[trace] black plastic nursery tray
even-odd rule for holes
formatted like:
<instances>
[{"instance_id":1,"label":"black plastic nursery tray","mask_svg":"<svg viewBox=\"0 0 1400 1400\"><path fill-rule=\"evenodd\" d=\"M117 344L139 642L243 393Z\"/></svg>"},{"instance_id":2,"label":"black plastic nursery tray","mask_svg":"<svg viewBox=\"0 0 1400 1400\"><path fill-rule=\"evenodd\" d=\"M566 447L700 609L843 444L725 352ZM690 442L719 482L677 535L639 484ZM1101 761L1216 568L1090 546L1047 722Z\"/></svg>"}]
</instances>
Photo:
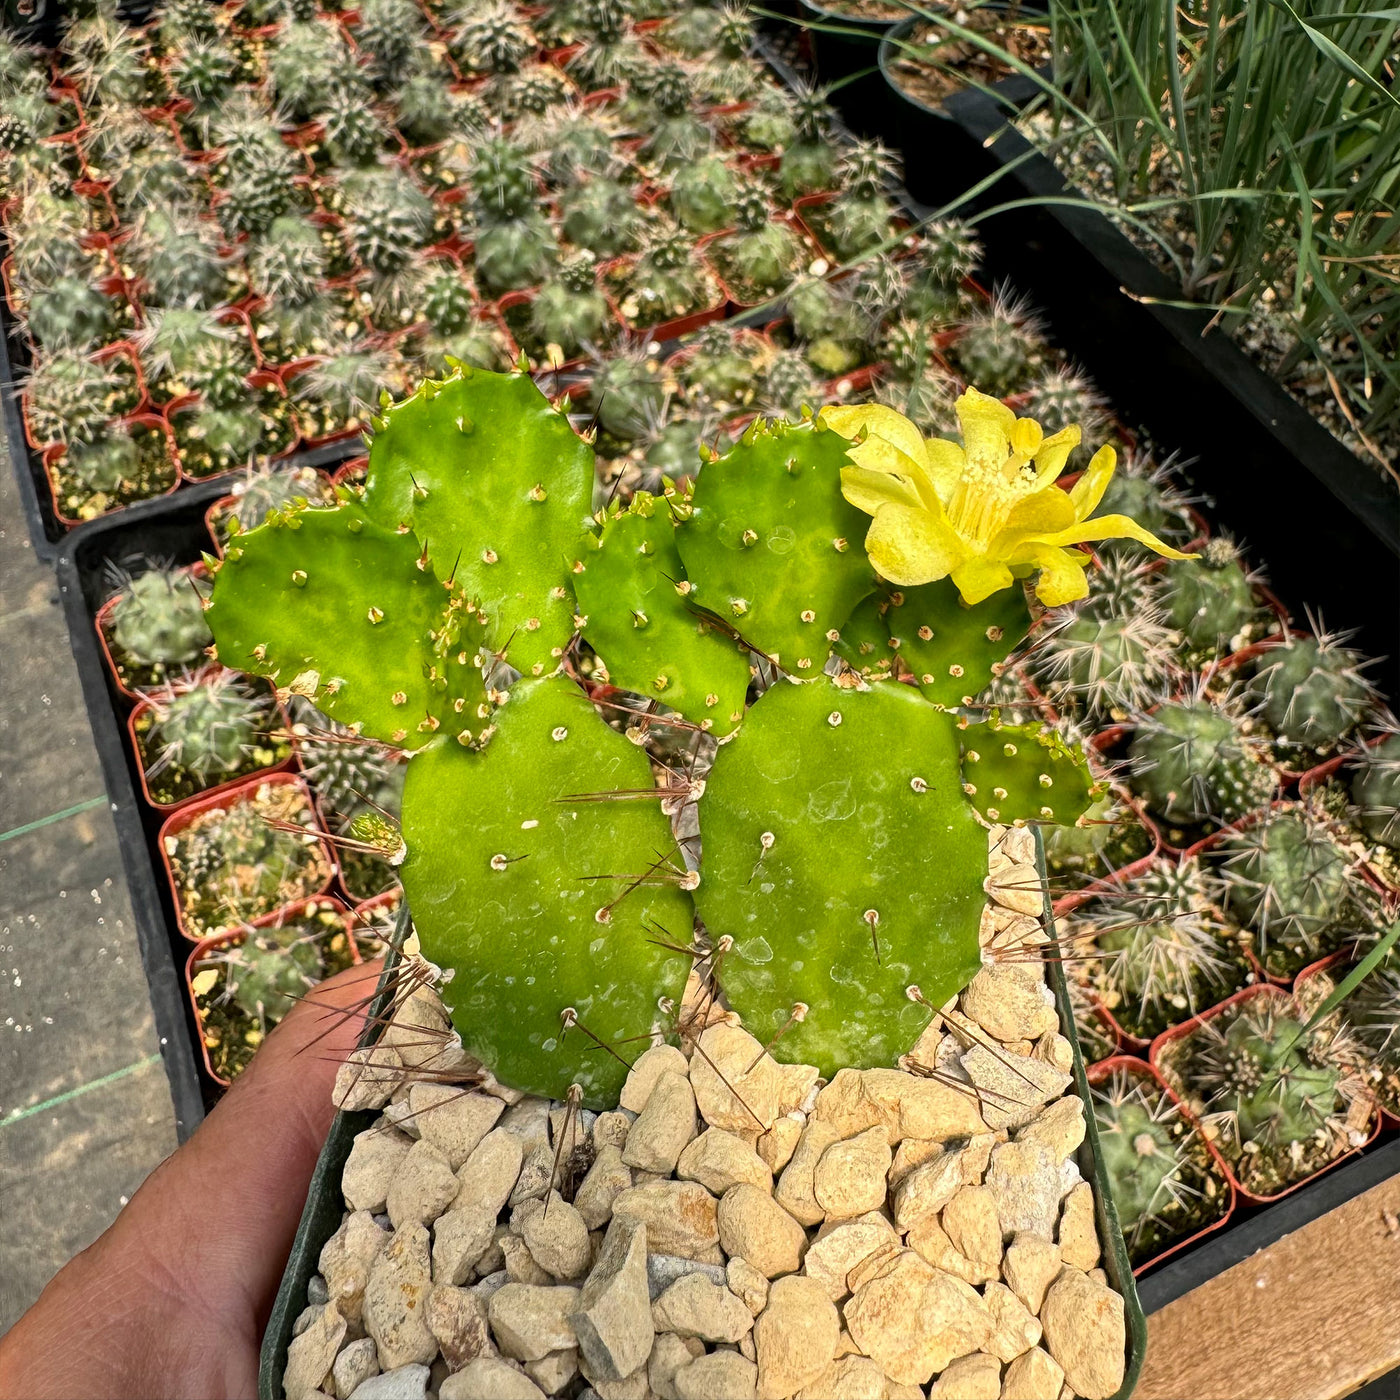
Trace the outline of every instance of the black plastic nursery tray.
<instances>
[{"instance_id":1,"label":"black plastic nursery tray","mask_svg":"<svg viewBox=\"0 0 1400 1400\"><path fill-rule=\"evenodd\" d=\"M221 477L189 486L173 496L138 503L118 513L77 527L63 540L57 558L58 579L72 647L118 835L157 1032L174 1103L178 1137L182 1140L194 1130L223 1089L207 1073L191 1002L184 983L184 964L195 944L179 932L172 894L157 847L157 832L169 813L157 810L142 799L141 774L125 728L131 702L120 694L102 651L95 614L112 590L111 569L142 559L182 565L197 562L211 544L204 517L209 504L230 492L232 479ZM289 459L288 467L325 465L326 449Z\"/></svg>"}]
</instances>

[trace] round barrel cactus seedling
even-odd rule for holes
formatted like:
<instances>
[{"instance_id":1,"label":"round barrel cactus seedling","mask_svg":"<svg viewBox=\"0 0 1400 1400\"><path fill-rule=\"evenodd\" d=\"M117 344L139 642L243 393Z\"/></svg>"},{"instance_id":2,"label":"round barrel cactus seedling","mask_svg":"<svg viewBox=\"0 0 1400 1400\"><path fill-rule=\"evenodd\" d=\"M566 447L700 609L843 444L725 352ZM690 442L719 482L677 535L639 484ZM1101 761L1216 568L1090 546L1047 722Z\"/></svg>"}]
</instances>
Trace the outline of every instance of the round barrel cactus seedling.
<instances>
[{"instance_id":1,"label":"round barrel cactus seedling","mask_svg":"<svg viewBox=\"0 0 1400 1400\"><path fill-rule=\"evenodd\" d=\"M938 324L951 324L958 315L965 299L963 283L976 272L982 260L982 248L971 227L956 219L931 220L923 226L901 305L901 314L917 321ZM1055 430L1075 421L1088 430L1083 421L1072 416L1065 422L1052 425Z\"/></svg>"},{"instance_id":2,"label":"round barrel cactus seedling","mask_svg":"<svg viewBox=\"0 0 1400 1400\"><path fill-rule=\"evenodd\" d=\"M812 212L819 222L821 234L833 253L843 262L850 261L881 246L893 236L895 208L886 191L895 176L896 167L890 152L877 142L860 140L841 157L836 187L841 191L830 204Z\"/></svg>"},{"instance_id":3,"label":"round barrel cactus seedling","mask_svg":"<svg viewBox=\"0 0 1400 1400\"><path fill-rule=\"evenodd\" d=\"M1371 921L1365 886L1360 878L1355 857L1341 842L1331 826L1303 804L1285 804L1229 838L1223 848L1227 854L1224 869L1231 905L1239 919L1256 933L1260 958L1271 975L1287 977L1335 949L1343 939L1368 931Z\"/></svg>"},{"instance_id":4,"label":"round barrel cactus seedling","mask_svg":"<svg viewBox=\"0 0 1400 1400\"><path fill-rule=\"evenodd\" d=\"M1239 989L1251 973L1235 931L1224 916L1225 890L1197 857L1175 861L1164 857L1123 885L1101 895L1072 916L1075 935L1093 939L1077 949L1104 955L1090 973L1106 1007L1128 1034L1144 1041Z\"/></svg>"},{"instance_id":5,"label":"round barrel cactus seedling","mask_svg":"<svg viewBox=\"0 0 1400 1400\"><path fill-rule=\"evenodd\" d=\"M1352 796L1358 810L1363 829L1369 838L1392 850L1400 850L1400 732L1386 732L1377 744L1365 748L1358 754L1358 764L1352 787Z\"/></svg>"},{"instance_id":6,"label":"round barrel cactus seedling","mask_svg":"<svg viewBox=\"0 0 1400 1400\"><path fill-rule=\"evenodd\" d=\"M1371 1098L1355 1073L1356 1047L1353 1036L1333 1019L1312 1030L1305 1029L1304 1015L1290 997L1264 994L1241 1001L1192 1031L1168 1066L1168 1078L1178 1077L1188 1099L1222 1126L1217 1143L1245 1189L1257 1195L1272 1195L1363 1142L1374 1110Z\"/></svg>"},{"instance_id":7,"label":"round barrel cactus seedling","mask_svg":"<svg viewBox=\"0 0 1400 1400\"><path fill-rule=\"evenodd\" d=\"M281 719L265 694L234 673L224 672L190 687L150 695L149 723L140 730L147 787L153 799L167 806L248 772L283 760L291 750L287 741L271 732Z\"/></svg>"},{"instance_id":8,"label":"round barrel cactus seedling","mask_svg":"<svg viewBox=\"0 0 1400 1400\"><path fill-rule=\"evenodd\" d=\"M1248 644L1263 632L1271 616L1256 601L1251 575L1245 571L1238 548L1228 537L1221 536L1209 540L1201 551L1201 558L1182 565L1163 581L1162 596L1170 624L1180 633L1185 644L1185 663L1194 667Z\"/></svg>"},{"instance_id":9,"label":"round barrel cactus seedling","mask_svg":"<svg viewBox=\"0 0 1400 1400\"><path fill-rule=\"evenodd\" d=\"M826 89L806 88L798 92L794 109L797 138L783 151L778 172L779 188L790 199L833 189L837 184L837 160L835 143L831 140L830 127L833 114Z\"/></svg>"},{"instance_id":10,"label":"round barrel cactus seedling","mask_svg":"<svg viewBox=\"0 0 1400 1400\"><path fill-rule=\"evenodd\" d=\"M1075 825L1056 824L1043 832L1048 872L1053 876L1079 884L1100 878L1147 855L1153 847L1152 834L1120 792L1111 787L1091 805Z\"/></svg>"},{"instance_id":11,"label":"round barrel cactus seedling","mask_svg":"<svg viewBox=\"0 0 1400 1400\"><path fill-rule=\"evenodd\" d=\"M773 216L766 191L752 182L741 189L735 201L733 222L736 231L717 240L712 247L712 257L727 285L739 302L753 304L775 297L791 283L802 264L804 252L802 244L791 228Z\"/></svg>"},{"instance_id":12,"label":"round barrel cactus seedling","mask_svg":"<svg viewBox=\"0 0 1400 1400\"><path fill-rule=\"evenodd\" d=\"M599 429L623 444L643 438L662 420L667 400L666 381L650 344L636 350L624 352L603 361L599 370L588 386L587 398L594 411Z\"/></svg>"},{"instance_id":13,"label":"round barrel cactus seedling","mask_svg":"<svg viewBox=\"0 0 1400 1400\"><path fill-rule=\"evenodd\" d=\"M420 57L425 56L426 26L422 10L410 0L364 0L358 7L358 19L353 32L356 48L369 59L368 72L378 88L392 87Z\"/></svg>"},{"instance_id":14,"label":"round barrel cactus seedling","mask_svg":"<svg viewBox=\"0 0 1400 1400\"><path fill-rule=\"evenodd\" d=\"M966 380L999 397L1029 389L1041 365L1045 346L1039 329L1020 308L1000 300L969 319L948 353L954 366Z\"/></svg>"},{"instance_id":15,"label":"round barrel cactus seedling","mask_svg":"<svg viewBox=\"0 0 1400 1400\"><path fill-rule=\"evenodd\" d=\"M678 170L672 181L669 196L670 207L681 225L689 231L698 234L712 233L733 226L740 184L722 156L710 155Z\"/></svg>"},{"instance_id":16,"label":"round barrel cactus seedling","mask_svg":"<svg viewBox=\"0 0 1400 1400\"><path fill-rule=\"evenodd\" d=\"M1362 654L1344 645L1340 638L1324 633L1314 637L1295 635L1257 658L1250 692L1257 698L1260 717L1284 745L1317 754L1327 753L1350 737L1376 703L1376 690L1361 673Z\"/></svg>"},{"instance_id":17,"label":"round barrel cactus seedling","mask_svg":"<svg viewBox=\"0 0 1400 1400\"><path fill-rule=\"evenodd\" d=\"M153 566L145 572L120 579L115 601L107 618L107 635L126 683L142 685L167 680L181 669L201 665L212 638L204 613L204 591L200 581L187 571Z\"/></svg>"},{"instance_id":18,"label":"round barrel cactus seedling","mask_svg":"<svg viewBox=\"0 0 1400 1400\"><path fill-rule=\"evenodd\" d=\"M1092 1086L1092 1100L1102 1156L1118 1218L1133 1264L1141 1264L1223 1215L1229 1206L1229 1190L1199 1132L1155 1081L1124 1069L1115 1069L1108 1078Z\"/></svg>"},{"instance_id":19,"label":"round barrel cactus seedling","mask_svg":"<svg viewBox=\"0 0 1400 1400\"><path fill-rule=\"evenodd\" d=\"M1253 732L1238 700L1228 697L1210 698L1203 693L1198 697L1163 704L1138 721L1130 749L1133 789L1143 797L1153 811L1170 822L1189 826L1231 823L1266 804L1277 789L1278 777L1267 761L1267 741Z\"/></svg>"},{"instance_id":20,"label":"round barrel cactus seedling","mask_svg":"<svg viewBox=\"0 0 1400 1400\"><path fill-rule=\"evenodd\" d=\"M611 338L616 326L611 309L598 285L596 264L590 254L577 255L563 263L554 278L542 288L529 307L529 330L534 347L556 349L555 362L574 356L586 348L601 347Z\"/></svg>"},{"instance_id":21,"label":"round barrel cactus seedling","mask_svg":"<svg viewBox=\"0 0 1400 1400\"><path fill-rule=\"evenodd\" d=\"M598 174L578 183L561 195L559 203L562 233L569 242L601 258L613 257L632 250L637 244L640 219L631 191L627 186L605 174Z\"/></svg>"}]
</instances>

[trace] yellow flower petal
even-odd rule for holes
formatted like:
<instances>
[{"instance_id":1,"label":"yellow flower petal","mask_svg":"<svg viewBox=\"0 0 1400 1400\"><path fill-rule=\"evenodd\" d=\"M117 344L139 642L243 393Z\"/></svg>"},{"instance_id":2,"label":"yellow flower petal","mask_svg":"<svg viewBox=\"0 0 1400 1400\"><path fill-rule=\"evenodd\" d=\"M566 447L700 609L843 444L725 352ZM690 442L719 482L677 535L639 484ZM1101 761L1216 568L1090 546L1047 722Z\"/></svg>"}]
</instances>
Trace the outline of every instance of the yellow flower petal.
<instances>
[{"instance_id":1,"label":"yellow flower petal","mask_svg":"<svg viewBox=\"0 0 1400 1400\"><path fill-rule=\"evenodd\" d=\"M1028 537L1040 538L1069 528L1078 522L1070 495L1059 487L1050 486L1020 501L1012 510L1003 529L991 542L988 548L988 553L1001 554L1011 550L1019 541Z\"/></svg>"},{"instance_id":2,"label":"yellow flower petal","mask_svg":"<svg viewBox=\"0 0 1400 1400\"><path fill-rule=\"evenodd\" d=\"M1052 535L1043 536L1042 543L1054 546L1063 546L1113 538L1129 538L1147 546L1163 557L1179 560L1197 558L1196 554L1183 553L1166 544L1126 515L1112 514L1078 523Z\"/></svg>"},{"instance_id":3,"label":"yellow flower petal","mask_svg":"<svg viewBox=\"0 0 1400 1400\"><path fill-rule=\"evenodd\" d=\"M1013 424L1010 435L1012 450L1018 455L1027 459L1035 457L1041 447L1043 439L1043 430L1035 420L1027 418L1016 418Z\"/></svg>"},{"instance_id":4,"label":"yellow flower petal","mask_svg":"<svg viewBox=\"0 0 1400 1400\"><path fill-rule=\"evenodd\" d=\"M1037 551L1034 562L1041 571L1035 586L1036 596L1049 608L1076 601L1088 595L1089 587L1085 569L1089 556L1077 550L1050 548Z\"/></svg>"},{"instance_id":5,"label":"yellow flower petal","mask_svg":"<svg viewBox=\"0 0 1400 1400\"><path fill-rule=\"evenodd\" d=\"M1037 481L1043 486L1048 485L1057 479L1066 464L1070 453L1081 442L1081 428L1077 425L1070 425L1043 441L1035 455Z\"/></svg>"},{"instance_id":6,"label":"yellow flower petal","mask_svg":"<svg viewBox=\"0 0 1400 1400\"><path fill-rule=\"evenodd\" d=\"M857 466L843 468L841 472L842 492L846 500L859 509L873 515L884 504L899 504L918 509L924 504L920 494L908 478Z\"/></svg>"},{"instance_id":7,"label":"yellow flower petal","mask_svg":"<svg viewBox=\"0 0 1400 1400\"><path fill-rule=\"evenodd\" d=\"M936 581L948 575L966 557L966 547L941 513L897 504L886 504L877 512L866 538L866 550L871 561L882 576L895 585L910 586Z\"/></svg>"},{"instance_id":8,"label":"yellow flower petal","mask_svg":"<svg viewBox=\"0 0 1400 1400\"><path fill-rule=\"evenodd\" d=\"M966 455L962 447L951 439L929 439L925 444L930 479L939 498L946 506L966 466Z\"/></svg>"},{"instance_id":9,"label":"yellow flower petal","mask_svg":"<svg viewBox=\"0 0 1400 1400\"><path fill-rule=\"evenodd\" d=\"M969 387L956 401L955 408L962 431L963 442L967 456L976 461L1000 464L1007 455L1010 442L1010 432L1016 420L1014 412L998 400Z\"/></svg>"},{"instance_id":10,"label":"yellow flower petal","mask_svg":"<svg viewBox=\"0 0 1400 1400\"><path fill-rule=\"evenodd\" d=\"M1116 465L1116 453L1113 447L1104 444L1094 455L1085 471L1071 489L1070 495L1075 507L1077 519L1084 520L1096 509L1113 477Z\"/></svg>"},{"instance_id":11,"label":"yellow flower petal","mask_svg":"<svg viewBox=\"0 0 1400 1400\"><path fill-rule=\"evenodd\" d=\"M853 441L864 431L867 435L864 442L852 447L851 456L858 465L874 471L885 471L907 476L915 480L928 479L928 466L924 440L917 427L907 418L888 406L879 403L844 407L832 406L822 409L822 419L837 433Z\"/></svg>"},{"instance_id":12,"label":"yellow flower petal","mask_svg":"<svg viewBox=\"0 0 1400 1400\"><path fill-rule=\"evenodd\" d=\"M967 560L952 571L952 579L965 603L975 605L994 593L1011 586L1015 582L1011 569L1001 561L981 557Z\"/></svg>"}]
</instances>

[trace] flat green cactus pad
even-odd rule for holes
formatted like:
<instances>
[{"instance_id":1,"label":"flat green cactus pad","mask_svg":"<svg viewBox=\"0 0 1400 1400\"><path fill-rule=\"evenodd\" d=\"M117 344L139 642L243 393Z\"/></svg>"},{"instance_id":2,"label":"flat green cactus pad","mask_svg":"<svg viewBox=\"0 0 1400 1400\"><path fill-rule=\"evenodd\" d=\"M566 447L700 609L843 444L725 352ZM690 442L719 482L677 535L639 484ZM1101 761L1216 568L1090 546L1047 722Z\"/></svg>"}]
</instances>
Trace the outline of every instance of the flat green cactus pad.
<instances>
[{"instance_id":1,"label":"flat green cactus pad","mask_svg":"<svg viewBox=\"0 0 1400 1400\"><path fill-rule=\"evenodd\" d=\"M776 658L784 669L803 679L818 675L842 626L874 585L874 575L861 544L869 519L841 496L840 470L850 463L847 441L824 424L755 421L731 451L703 466L694 489L692 518L678 536L680 552L695 588L695 600L733 625L751 645Z\"/></svg>"},{"instance_id":2,"label":"flat green cactus pad","mask_svg":"<svg viewBox=\"0 0 1400 1400\"><path fill-rule=\"evenodd\" d=\"M723 630L706 620L689 600L690 589L677 547L670 509L666 502L639 492L628 509L608 517L599 536L585 546L573 582L583 623L580 632L602 657L613 683L662 703L720 736L730 733L742 718L750 674L749 653Z\"/></svg>"},{"instance_id":3,"label":"flat green cactus pad","mask_svg":"<svg viewBox=\"0 0 1400 1400\"><path fill-rule=\"evenodd\" d=\"M1081 748L1067 744L1058 734L1040 727L1004 724L994 709L986 722L967 725L961 732L962 769L970 800L988 820L1000 822L1045 821L1072 825L1087 809L1098 792Z\"/></svg>"},{"instance_id":4,"label":"flat green cactus pad","mask_svg":"<svg viewBox=\"0 0 1400 1400\"><path fill-rule=\"evenodd\" d=\"M891 675L896 657L884 616L890 604L887 594L883 589L863 599L841 630L840 640L835 646L835 651L862 675L872 680Z\"/></svg>"},{"instance_id":5,"label":"flat green cactus pad","mask_svg":"<svg viewBox=\"0 0 1400 1400\"><path fill-rule=\"evenodd\" d=\"M220 565L207 618L224 665L272 679L280 691L304 695L327 714L371 737L415 748L442 732L454 735L483 727L482 628L456 589L450 592L422 566L414 538L368 521L357 505L347 503L333 509L290 508L270 516L265 524L235 539Z\"/></svg>"},{"instance_id":6,"label":"flat green cactus pad","mask_svg":"<svg viewBox=\"0 0 1400 1400\"><path fill-rule=\"evenodd\" d=\"M642 1037L665 1017L660 1000L680 1001L691 960L656 946L654 937L685 944L692 928L691 898L675 879L631 885L669 856L676 872L683 870L668 823L654 800L586 801L582 795L650 788L653 780L645 753L606 725L571 680L550 678L517 684L497 718L498 727L481 752L443 741L424 750L409 765L403 801L403 832L409 853L400 871L425 956L452 973L444 994L467 1049L489 1064L502 1081L525 1092L561 1097L574 1082L582 1086L585 1104L615 1104L630 1061L647 1046ZM579 1024L566 1032L560 1020L573 1007Z\"/></svg>"},{"instance_id":7,"label":"flat green cactus pad","mask_svg":"<svg viewBox=\"0 0 1400 1400\"><path fill-rule=\"evenodd\" d=\"M806 1018L788 1028L773 1050L778 1059L816 1064L827 1077L841 1067L890 1065L909 1049L938 1006L968 982L980 966L978 932L983 905L987 839L960 787L956 720L908 687L889 681L858 691L821 680L810 684L777 683L752 707L743 726L717 755L699 806L705 861L695 902L713 940L730 934L735 945L722 961L721 978L729 1000L758 1038L766 1041L788 1022L796 1003L806 1003ZM911 985L922 990L922 1003L908 997Z\"/></svg>"},{"instance_id":8,"label":"flat green cactus pad","mask_svg":"<svg viewBox=\"0 0 1400 1400\"><path fill-rule=\"evenodd\" d=\"M526 676L553 672L574 629L569 570L592 504L593 453L527 376L461 368L445 381L427 381L408 399L387 409L372 441L363 504L368 516L391 528L406 524L430 555L436 575L462 583L467 595L478 600L491 628L491 644Z\"/></svg>"},{"instance_id":9,"label":"flat green cactus pad","mask_svg":"<svg viewBox=\"0 0 1400 1400\"><path fill-rule=\"evenodd\" d=\"M1001 662L1027 636L1032 621L1023 588L1019 583L993 594L972 608L963 603L950 578L938 582L894 591L884 621L891 637L898 640L898 653L928 700L951 707L971 702L991 682L994 664Z\"/></svg>"}]
</instances>

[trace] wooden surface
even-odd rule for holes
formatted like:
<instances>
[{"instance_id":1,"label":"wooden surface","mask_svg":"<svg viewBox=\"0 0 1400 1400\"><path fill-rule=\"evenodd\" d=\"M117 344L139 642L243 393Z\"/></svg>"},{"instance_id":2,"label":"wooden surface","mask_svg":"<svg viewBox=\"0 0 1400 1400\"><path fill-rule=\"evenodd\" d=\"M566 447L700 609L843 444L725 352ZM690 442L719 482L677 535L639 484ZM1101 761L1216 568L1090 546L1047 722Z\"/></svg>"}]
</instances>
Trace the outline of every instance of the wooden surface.
<instances>
[{"instance_id":1,"label":"wooden surface","mask_svg":"<svg viewBox=\"0 0 1400 1400\"><path fill-rule=\"evenodd\" d=\"M1392 1178L1249 1258L1149 1317L1147 1358L1134 1400L1334 1400L1400 1365L1400 1178Z\"/></svg>"}]
</instances>

